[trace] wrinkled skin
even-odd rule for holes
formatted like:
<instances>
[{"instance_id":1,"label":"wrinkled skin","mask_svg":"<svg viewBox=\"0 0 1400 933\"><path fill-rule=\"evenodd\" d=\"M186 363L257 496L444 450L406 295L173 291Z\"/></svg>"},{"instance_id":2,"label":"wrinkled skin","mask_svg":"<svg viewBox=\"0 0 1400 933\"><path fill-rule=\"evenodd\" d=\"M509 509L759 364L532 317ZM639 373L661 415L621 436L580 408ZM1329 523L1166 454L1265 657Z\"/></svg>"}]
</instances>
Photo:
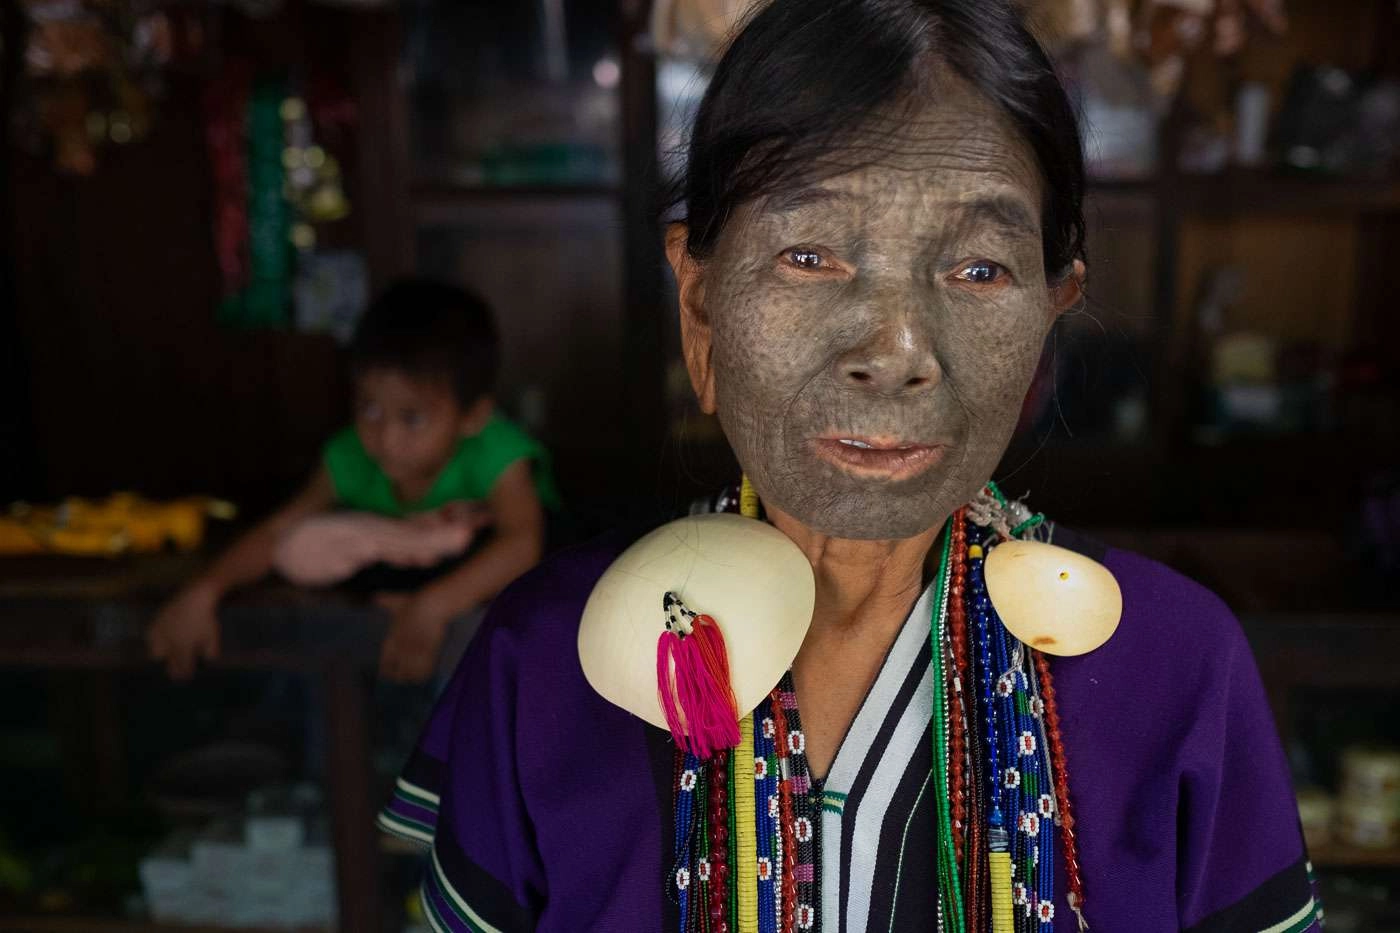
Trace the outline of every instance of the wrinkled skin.
<instances>
[{"instance_id":1,"label":"wrinkled skin","mask_svg":"<svg viewBox=\"0 0 1400 933\"><path fill-rule=\"evenodd\" d=\"M674 227L667 245L680 282L684 350L701 407L717 414L740 463L764 500L817 533L849 539L913 538L940 523L988 480L1009 440L1055 314L1078 298L1078 274L1052 289L1043 266L1040 226L1042 183L1033 154L998 110L959 79L946 76L934 81L920 108L885 121L879 159L873 164L742 206L727 225L712 255L699 264L684 253L684 227ZM914 451L868 457L836 445L841 437Z\"/></svg>"}]
</instances>

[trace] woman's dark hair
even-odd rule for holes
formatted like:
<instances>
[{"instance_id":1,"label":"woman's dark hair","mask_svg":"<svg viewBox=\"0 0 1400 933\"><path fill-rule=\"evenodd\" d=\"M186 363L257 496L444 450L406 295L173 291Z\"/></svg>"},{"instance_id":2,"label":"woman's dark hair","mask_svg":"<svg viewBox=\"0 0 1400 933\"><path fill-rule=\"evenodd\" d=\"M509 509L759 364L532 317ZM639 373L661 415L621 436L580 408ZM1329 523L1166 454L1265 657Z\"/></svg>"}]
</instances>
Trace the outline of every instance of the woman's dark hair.
<instances>
[{"instance_id":1,"label":"woman's dark hair","mask_svg":"<svg viewBox=\"0 0 1400 933\"><path fill-rule=\"evenodd\" d=\"M415 378L448 381L458 402L465 408L493 390L499 366L499 338L490 309L481 298L463 289L432 279L406 278L392 283L372 304L359 323L349 349L352 372L358 375L371 370L395 370Z\"/></svg>"},{"instance_id":2,"label":"woman's dark hair","mask_svg":"<svg viewBox=\"0 0 1400 933\"><path fill-rule=\"evenodd\" d=\"M723 56L701 104L690 140L686 173L671 203L684 202L689 230L688 250L695 259L707 258L737 206L791 186L796 178L811 184L814 171L833 175L875 160L838 164L832 154L857 155L869 148L874 115L899 103L916 103L932 70L943 64L1004 111L1034 152L1045 184L1042 217L1046 276L1057 279L1084 250L1083 194L1085 185L1082 150L1074 110L1046 54L1007 0L770 0L757 9Z\"/></svg>"}]
</instances>

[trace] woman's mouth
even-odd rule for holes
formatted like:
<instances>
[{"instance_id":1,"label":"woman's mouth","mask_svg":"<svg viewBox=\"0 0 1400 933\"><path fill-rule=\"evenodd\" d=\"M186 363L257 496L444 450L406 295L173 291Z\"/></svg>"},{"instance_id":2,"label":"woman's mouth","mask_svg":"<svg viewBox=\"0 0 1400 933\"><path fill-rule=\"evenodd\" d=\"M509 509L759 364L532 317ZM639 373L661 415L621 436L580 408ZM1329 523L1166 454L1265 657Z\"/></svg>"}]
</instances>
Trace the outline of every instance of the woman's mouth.
<instances>
[{"instance_id":1,"label":"woman's mouth","mask_svg":"<svg viewBox=\"0 0 1400 933\"><path fill-rule=\"evenodd\" d=\"M898 481L913 478L939 462L946 447L940 444L928 444L912 443L889 437L829 436L814 440L813 445L819 457L851 474L862 478Z\"/></svg>"}]
</instances>

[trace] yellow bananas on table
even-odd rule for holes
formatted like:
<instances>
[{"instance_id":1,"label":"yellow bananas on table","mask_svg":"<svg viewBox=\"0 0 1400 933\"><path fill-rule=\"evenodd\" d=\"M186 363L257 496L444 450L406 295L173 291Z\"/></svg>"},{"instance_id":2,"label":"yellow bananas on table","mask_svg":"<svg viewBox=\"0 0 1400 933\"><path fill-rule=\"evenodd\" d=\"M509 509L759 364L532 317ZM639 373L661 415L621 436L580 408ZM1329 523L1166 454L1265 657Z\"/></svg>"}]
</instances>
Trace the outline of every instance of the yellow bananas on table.
<instances>
[{"instance_id":1,"label":"yellow bananas on table","mask_svg":"<svg viewBox=\"0 0 1400 933\"><path fill-rule=\"evenodd\" d=\"M232 504L208 497L191 497L159 503L131 493L117 493L104 500L69 498L56 505L38 506L18 502L10 507L7 516L0 516L0 556L59 554L82 556L109 556L160 551L169 545L181 550L193 550L202 543L208 518L231 519L237 512Z\"/></svg>"}]
</instances>

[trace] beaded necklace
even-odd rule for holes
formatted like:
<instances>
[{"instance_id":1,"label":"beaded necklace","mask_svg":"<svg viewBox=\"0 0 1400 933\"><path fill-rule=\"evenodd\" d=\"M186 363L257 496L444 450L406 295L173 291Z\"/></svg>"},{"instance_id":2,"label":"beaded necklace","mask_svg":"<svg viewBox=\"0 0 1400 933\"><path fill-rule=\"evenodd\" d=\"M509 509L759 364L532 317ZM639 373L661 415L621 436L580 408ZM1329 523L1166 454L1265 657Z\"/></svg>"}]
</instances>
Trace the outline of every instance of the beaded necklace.
<instances>
[{"instance_id":1,"label":"beaded necklace","mask_svg":"<svg viewBox=\"0 0 1400 933\"><path fill-rule=\"evenodd\" d=\"M988 597L983 572L986 555L1001 539L986 514L987 500L1008 504L991 483L975 514L961 508L950 518L941 538L930 620L930 647L934 685L932 719L934 785L941 791L935 804L938 928L949 933L1050 933L1054 919L1055 864L1063 859L1069 902L1085 930L1083 884L1078 864L1063 747L1050 667L1045 656L1026 647L1006 631ZM820 791L811 775L791 671L739 726L739 745L704 758L678 747L675 758L673 862L667 889L678 904L681 933L802 933L820 929ZM757 498L746 481L738 498L747 516L758 517ZM1044 518L1037 515L1016 524L1015 535L1033 530Z\"/></svg>"},{"instance_id":2,"label":"beaded necklace","mask_svg":"<svg viewBox=\"0 0 1400 933\"><path fill-rule=\"evenodd\" d=\"M945 650L951 645L946 624L951 586L949 577L952 534L945 532L935 584L933 618L931 626L931 651L934 681L939 686L933 692L932 734L933 738L933 765L938 778L937 819L939 900L938 907L940 926L955 933L963 933L965 927L951 801L955 792L951 778L950 747L951 719L954 714L953 697L948 695L944 673Z\"/></svg>"}]
</instances>

